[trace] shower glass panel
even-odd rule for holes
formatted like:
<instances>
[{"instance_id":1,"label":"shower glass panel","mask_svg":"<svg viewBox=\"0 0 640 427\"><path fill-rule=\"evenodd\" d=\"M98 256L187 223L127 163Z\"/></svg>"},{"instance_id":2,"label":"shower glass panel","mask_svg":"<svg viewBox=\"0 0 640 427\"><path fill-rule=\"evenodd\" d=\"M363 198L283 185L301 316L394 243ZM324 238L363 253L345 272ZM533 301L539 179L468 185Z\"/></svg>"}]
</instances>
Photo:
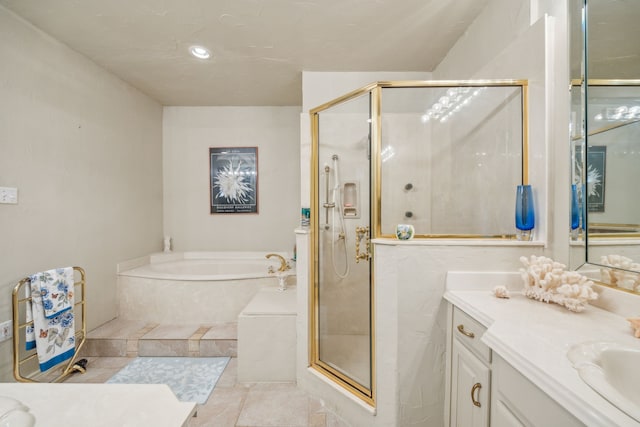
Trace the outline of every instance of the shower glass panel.
<instances>
[{"instance_id":1,"label":"shower glass panel","mask_svg":"<svg viewBox=\"0 0 640 427\"><path fill-rule=\"evenodd\" d=\"M317 145L314 212L314 238L316 258L316 315L315 366L335 377L347 387L366 400L371 398L372 372L371 336L370 263L366 252L368 247L370 214L369 198L370 188L370 92L364 92L359 96L322 110L315 116L317 129ZM361 256L357 259L356 246Z\"/></svg>"},{"instance_id":2,"label":"shower glass panel","mask_svg":"<svg viewBox=\"0 0 640 427\"><path fill-rule=\"evenodd\" d=\"M417 237L445 236L510 238L514 232L514 199L516 186L527 181L523 168L523 153L527 153L524 142L523 99L526 91L522 85L455 85L449 86L423 87L386 87L382 89L381 118L381 229L382 235L394 235L397 224L413 224Z\"/></svg>"}]
</instances>

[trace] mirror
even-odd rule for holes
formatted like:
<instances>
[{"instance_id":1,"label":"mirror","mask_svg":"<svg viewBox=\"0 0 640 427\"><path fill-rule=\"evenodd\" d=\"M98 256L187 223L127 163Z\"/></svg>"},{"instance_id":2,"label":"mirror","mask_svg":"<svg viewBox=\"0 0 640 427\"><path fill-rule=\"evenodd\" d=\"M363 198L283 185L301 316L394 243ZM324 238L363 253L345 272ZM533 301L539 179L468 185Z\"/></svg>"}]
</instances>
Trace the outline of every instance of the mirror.
<instances>
[{"instance_id":1,"label":"mirror","mask_svg":"<svg viewBox=\"0 0 640 427\"><path fill-rule=\"evenodd\" d=\"M584 28L584 20L585 0L569 0L569 7L569 64L571 84L571 98L570 127L571 155L572 163L571 182L572 194L575 198L572 205L570 258L569 263L573 268L578 268L586 263L586 257L585 242L586 236L584 232L586 218L582 214L580 207L582 206L581 193L583 179L580 169L575 166L583 163L581 155L576 159L576 154L584 153L585 135L584 117L585 113L585 52L586 42Z\"/></svg>"},{"instance_id":2,"label":"mirror","mask_svg":"<svg viewBox=\"0 0 640 427\"><path fill-rule=\"evenodd\" d=\"M586 225L585 242L585 252L586 262L593 266L601 267L599 280L624 289L640 292L640 252L640 131L640 46L637 42L640 32L640 2L619 0L586 0L586 80L588 84L583 88L586 102L584 110L584 143L573 143L574 175L582 178L582 208L581 217Z\"/></svg>"}]
</instances>

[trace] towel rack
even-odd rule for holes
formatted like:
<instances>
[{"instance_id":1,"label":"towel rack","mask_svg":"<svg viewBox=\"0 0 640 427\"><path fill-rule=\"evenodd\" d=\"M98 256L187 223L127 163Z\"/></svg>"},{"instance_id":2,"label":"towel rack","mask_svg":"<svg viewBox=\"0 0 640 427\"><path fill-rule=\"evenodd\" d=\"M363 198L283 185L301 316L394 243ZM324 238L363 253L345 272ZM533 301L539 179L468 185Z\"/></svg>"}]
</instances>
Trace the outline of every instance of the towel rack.
<instances>
[{"instance_id":1,"label":"towel rack","mask_svg":"<svg viewBox=\"0 0 640 427\"><path fill-rule=\"evenodd\" d=\"M74 293L75 297L74 310L75 319L80 318L79 327L77 319L75 335L76 343L74 356L67 361L63 362L44 373L40 372L37 366L37 355L36 350L25 350L25 337L26 327L32 325L34 321L26 322L26 304L31 302L31 297L25 297L24 286L30 284L30 278L26 277L19 281L13 289L12 298L13 324L13 372L15 379L19 382L60 382L69 375L78 371L84 372L84 366L77 366L77 359L79 352L86 340L86 325L85 270L80 267L73 267L74 273ZM56 376L50 373L60 369L60 373ZM79 273L80 280L76 281L76 272ZM32 366L28 367L30 361Z\"/></svg>"}]
</instances>

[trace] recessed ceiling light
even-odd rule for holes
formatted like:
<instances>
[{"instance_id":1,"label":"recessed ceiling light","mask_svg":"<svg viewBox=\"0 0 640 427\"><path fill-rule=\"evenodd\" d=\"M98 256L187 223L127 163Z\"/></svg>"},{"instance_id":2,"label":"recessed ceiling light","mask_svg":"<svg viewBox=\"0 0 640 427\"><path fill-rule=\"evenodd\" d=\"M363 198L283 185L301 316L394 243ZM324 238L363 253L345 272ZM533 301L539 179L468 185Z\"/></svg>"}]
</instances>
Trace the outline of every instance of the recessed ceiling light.
<instances>
[{"instance_id":1,"label":"recessed ceiling light","mask_svg":"<svg viewBox=\"0 0 640 427\"><path fill-rule=\"evenodd\" d=\"M202 59L208 59L212 56L208 49L202 46L200 46L194 45L196 46L191 46L189 50L192 55L197 58Z\"/></svg>"}]
</instances>

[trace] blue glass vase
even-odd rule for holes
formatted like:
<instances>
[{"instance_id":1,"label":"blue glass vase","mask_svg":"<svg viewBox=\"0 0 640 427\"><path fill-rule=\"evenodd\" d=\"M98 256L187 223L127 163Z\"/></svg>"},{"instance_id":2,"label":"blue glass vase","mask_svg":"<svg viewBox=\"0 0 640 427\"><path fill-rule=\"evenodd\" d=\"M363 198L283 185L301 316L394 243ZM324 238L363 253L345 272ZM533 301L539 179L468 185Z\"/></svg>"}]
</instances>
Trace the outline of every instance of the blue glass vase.
<instances>
[{"instance_id":1,"label":"blue glass vase","mask_svg":"<svg viewBox=\"0 0 640 427\"><path fill-rule=\"evenodd\" d=\"M582 224L582 229L586 232L588 228L587 211L587 204L588 200L587 199L588 195L587 190L587 185L582 183L581 187L579 203L580 213Z\"/></svg>"},{"instance_id":2,"label":"blue glass vase","mask_svg":"<svg viewBox=\"0 0 640 427\"><path fill-rule=\"evenodd\" d=\"M518 231L517 236L518 240L532 240L532 231L535 225L534 200L531 185L518 185L517 188L515 214L515 223Z\"/></svg>"},{"instance_id":3,"label":"blue glass vase","mask_svg":"<svg viewBox=\"0 0 640 427\"><path fill-rule=\"evenodd\" d=\"M575 230L579 228L580 224L580 210L578 198L577 185L573 183L571 190L571 230Z\"/></svg>"}]
</instances>

